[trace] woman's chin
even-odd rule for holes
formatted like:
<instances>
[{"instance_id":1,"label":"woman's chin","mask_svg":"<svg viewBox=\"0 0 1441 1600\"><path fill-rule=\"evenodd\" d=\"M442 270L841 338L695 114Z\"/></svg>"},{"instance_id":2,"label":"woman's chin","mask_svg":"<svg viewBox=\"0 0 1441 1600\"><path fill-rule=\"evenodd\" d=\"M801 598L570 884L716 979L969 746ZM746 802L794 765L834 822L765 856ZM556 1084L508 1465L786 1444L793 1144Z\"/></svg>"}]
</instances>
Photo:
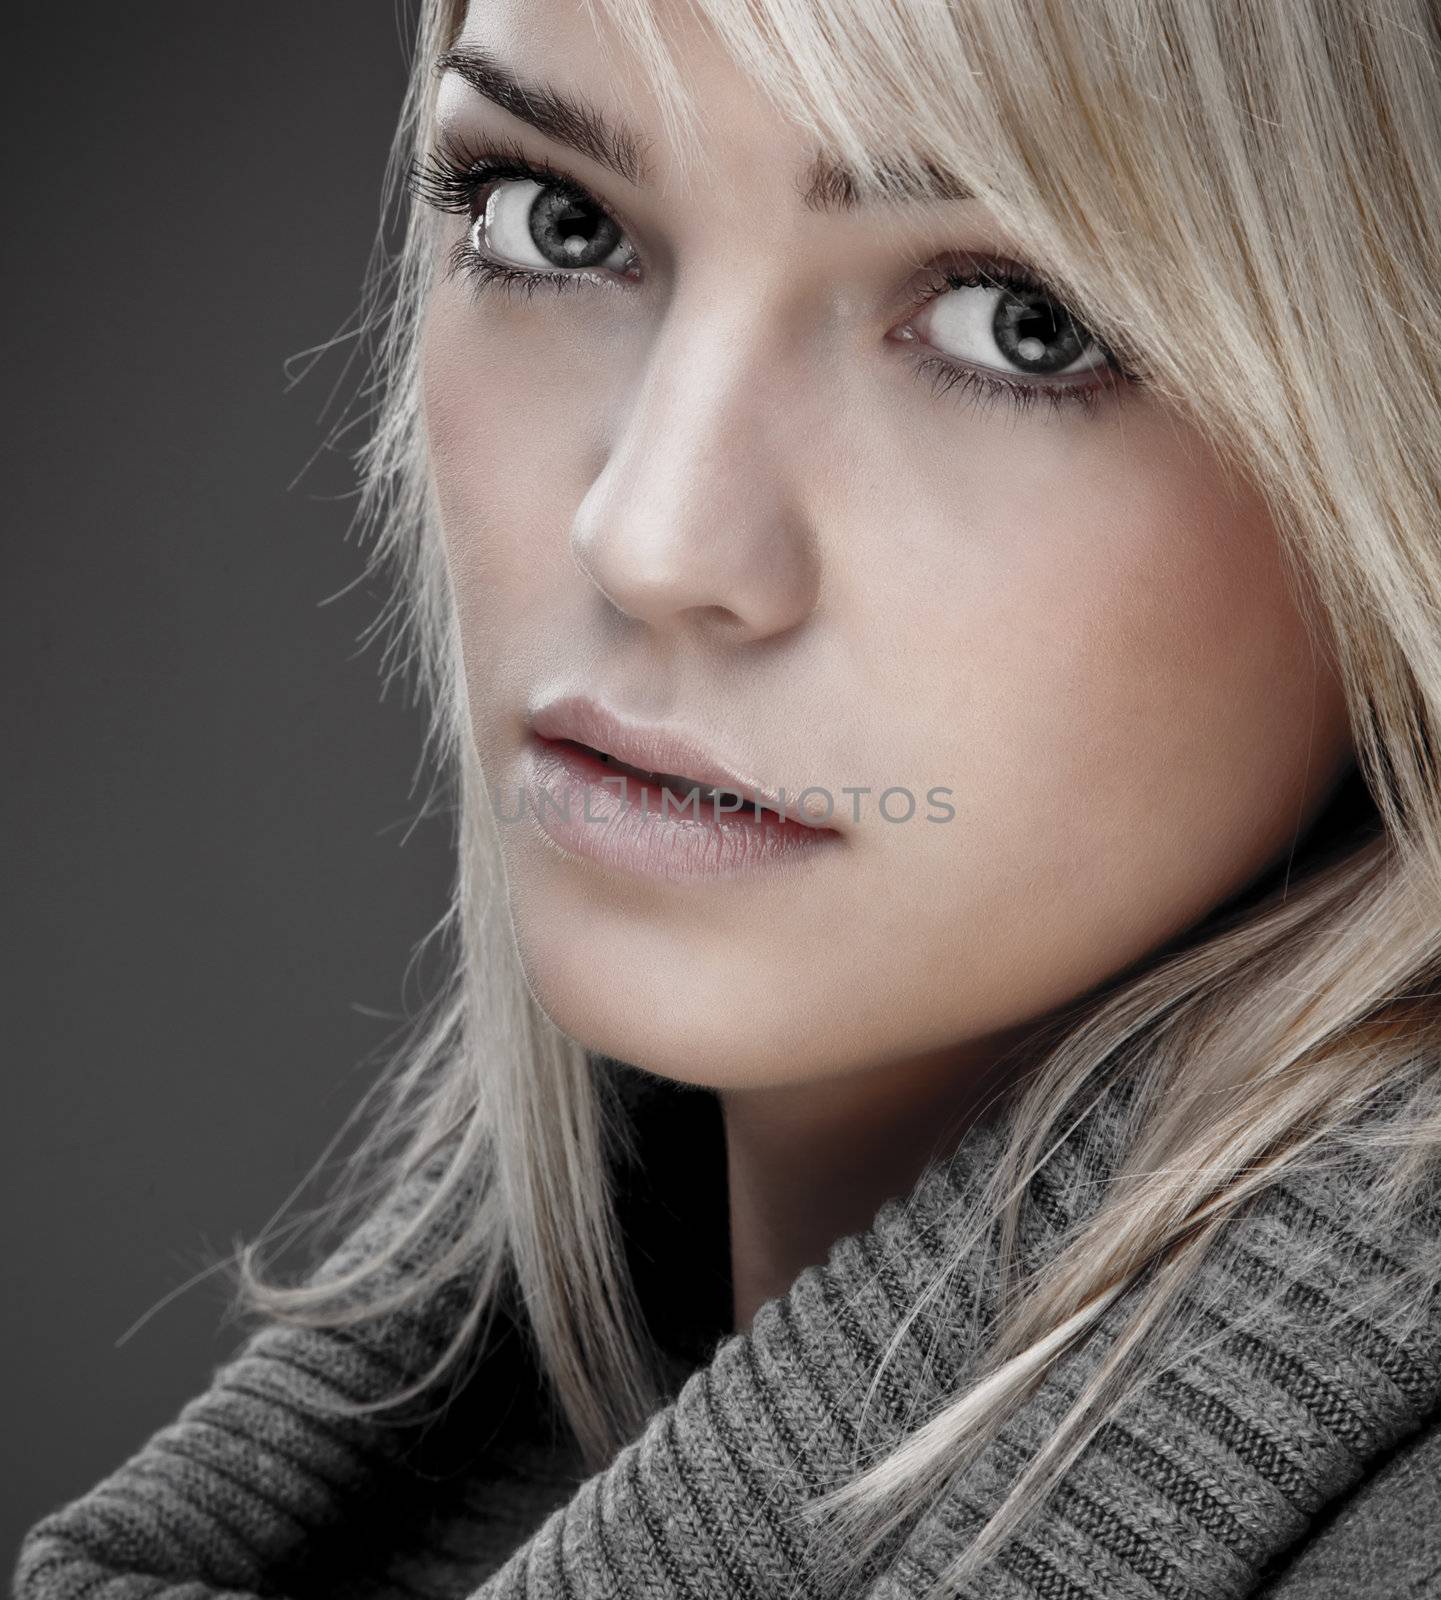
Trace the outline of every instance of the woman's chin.
<instances>
[{"instance_id":1,"label":"woman's chin","mask_svg":"<svg viewBox=\"0 0 1441 1600\"><path fill-rule=\"evenodd\" d=\"M773 1000L735 972L687 959L684 952L672 950L667 962L627 960L620 951L527 936L522 930L517 941L526 982L534 1001L556 1027L586 1048L677 1082L716 1089L773 1083L780 1077L805 1077L809 1056L789 1054L777 1039L780 1019L766 1015Z\"/></svg>"},{"instance_id":2,"label":"woman's chin","mask_svg":"<svg viewBox=\"0 0 1441 1600\"><path fill-rule=\"evenodd\" d=\"M532 901L527 914L513 919L521 967L532 998L554 1025L585 1048L678 1082L716 1089L798 1084L834 1076L845 1069L848 1052L864 1051L864 1019L839 1015L835 997L815 988L815 971L796 970L761 940L719 947L699 928L690 941L672 931L632 924L605 934L578 932L573 916L544 917Z\"/></svg>"}]
</instances>

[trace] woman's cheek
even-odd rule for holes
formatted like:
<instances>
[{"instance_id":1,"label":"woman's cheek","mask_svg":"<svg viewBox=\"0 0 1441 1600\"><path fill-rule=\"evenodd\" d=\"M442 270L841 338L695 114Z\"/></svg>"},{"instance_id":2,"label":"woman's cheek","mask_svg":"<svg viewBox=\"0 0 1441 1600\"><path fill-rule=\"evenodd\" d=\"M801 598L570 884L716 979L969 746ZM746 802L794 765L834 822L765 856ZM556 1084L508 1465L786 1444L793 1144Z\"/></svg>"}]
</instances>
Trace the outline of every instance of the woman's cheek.
<instances>
[{"instance_id":1,"label":"woman's cheek","mask_svg":"<svg viewBox=\"0 0 1441 1600\"><path fill-rule=\"evenodd\" d=\"M534 473L534 433L517 401L524 394L507 376L510 370L509 340L483 338L475 331L473 310L449 303L446 297L428 313L421 348L421 392L429 454L447 562L466 630L489 623L489 614L523 586L529 566L523 552L536 549L534 521L545 512L536 502L546 483Z\"/></svg>"}]
</instances>

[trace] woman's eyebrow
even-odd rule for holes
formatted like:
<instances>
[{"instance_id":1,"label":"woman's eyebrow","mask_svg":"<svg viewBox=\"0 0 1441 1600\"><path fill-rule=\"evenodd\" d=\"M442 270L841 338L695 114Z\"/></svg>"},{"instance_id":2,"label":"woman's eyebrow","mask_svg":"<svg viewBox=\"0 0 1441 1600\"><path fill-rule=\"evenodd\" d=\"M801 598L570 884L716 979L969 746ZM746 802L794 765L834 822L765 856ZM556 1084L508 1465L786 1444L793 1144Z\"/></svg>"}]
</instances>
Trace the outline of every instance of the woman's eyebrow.
<instances>
[{"instance_id":1,"label":"woman's eyebrow","mask_svg":"<svg viewBox=\"0 0 1441 1600\"><path fill-rule=\"evenodd\" d=\"M436 58L435 73L454 72L479 94L558 143L583 154L632 185L642 188L649 180L649 171L642 153L647 142L626 125L613 122L581 98L541 83L524 81L485 48L472 44L449 49ZM856 182L844 164L820 154L811 160L798 187L803 205L817 212L853 212L868 203L859 197ZM914 178L893 167L887 170L884 190L871 203L928 203L974 199L973 191L952 175L926 163L924 179Z\"/></svg>"}]
</instances>

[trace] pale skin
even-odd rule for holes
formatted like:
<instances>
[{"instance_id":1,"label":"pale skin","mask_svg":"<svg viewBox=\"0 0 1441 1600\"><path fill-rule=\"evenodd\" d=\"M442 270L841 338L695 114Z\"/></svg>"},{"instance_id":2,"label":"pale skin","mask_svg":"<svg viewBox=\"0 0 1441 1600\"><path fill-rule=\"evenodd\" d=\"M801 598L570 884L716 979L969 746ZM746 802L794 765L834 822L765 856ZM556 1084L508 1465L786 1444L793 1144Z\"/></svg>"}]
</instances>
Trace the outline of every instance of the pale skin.
<instances>
[{"instance_id":1,"label":"pale skin","mask_svg":"<svg viewBox=\"0 0 1441 1600\"><path fill-rule=\"evenodd\" d=\"M1301 613L1262 497L1227 481L1200 437L1142 387L1114 384L1093 408L984 402L916 376L919 353L1020 382L1027 377L916 301L941 266L1020 257L978 200L825 214L802 204L798 179L817 152L686 18L673 21L707 123L708 174L685 170L620 39L601 54L585 11L557 0L491 0L471 10L457 44L479 46L521 80L571 94L638 135L650 172L635 184L494 104L453 71L441 81L438 121L461 138L503 138L566 173L621 227L632 273L593 267L565 291L509 292L440 273L425 311L421 392L445 548L458 606L472 734L487 779L504 784L527 738L526 708L540 696L579 691L686 734L767 785L951 790L951 820L890 822L866 805L822 861L794 873L674 883L627 874L564 854L531 827L501 827L511 917L528 984L554 1022L589 1048L718 1092L726 1127L735 1328L917 1177L1014 1080L1037 1022L1176 937L1291 851L1355 760L1328 632ZM565 270L527 241L521 203L493 253L520 268ZM466 236L470 217L446 216L447 245Z\"/></svg>"}]
</instances>

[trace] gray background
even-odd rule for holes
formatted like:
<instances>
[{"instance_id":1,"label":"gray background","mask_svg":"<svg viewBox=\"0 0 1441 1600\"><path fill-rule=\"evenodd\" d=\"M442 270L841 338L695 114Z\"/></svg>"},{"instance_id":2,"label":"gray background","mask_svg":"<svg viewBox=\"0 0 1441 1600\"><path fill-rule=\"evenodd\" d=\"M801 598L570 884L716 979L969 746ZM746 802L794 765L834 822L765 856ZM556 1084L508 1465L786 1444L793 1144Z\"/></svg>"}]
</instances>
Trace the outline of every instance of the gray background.
<instances>
[{"instance_id":1,"label":"gray background","mask_svg":"<svg viewBox=\"0 0 1441 1600\"><path fill-rule=\"evenodd\" d=\"M420 762L422 721L402 681L382 692L380 648L360 638L386 598L349 527L351 472L342 454L324 452L300 478L335 414L317 420L350 346L332 352L287 393L286 360L334 336L358 305L404 73L411 9L383 0L217 6L161 0L134 7L43 4L6 7L4 470L3 705L3 974L7 1052L0 1157L5 1182L0 1553L8 1564L37 1516L87 1489L173 1416L238 1342L221 1274L164 1298L269 1220L339 1128L438 972L434 950L406 969L442 909L450 875L450 819L443 813L416 822L432 786Z\"/></svg>"}]
</instances>

